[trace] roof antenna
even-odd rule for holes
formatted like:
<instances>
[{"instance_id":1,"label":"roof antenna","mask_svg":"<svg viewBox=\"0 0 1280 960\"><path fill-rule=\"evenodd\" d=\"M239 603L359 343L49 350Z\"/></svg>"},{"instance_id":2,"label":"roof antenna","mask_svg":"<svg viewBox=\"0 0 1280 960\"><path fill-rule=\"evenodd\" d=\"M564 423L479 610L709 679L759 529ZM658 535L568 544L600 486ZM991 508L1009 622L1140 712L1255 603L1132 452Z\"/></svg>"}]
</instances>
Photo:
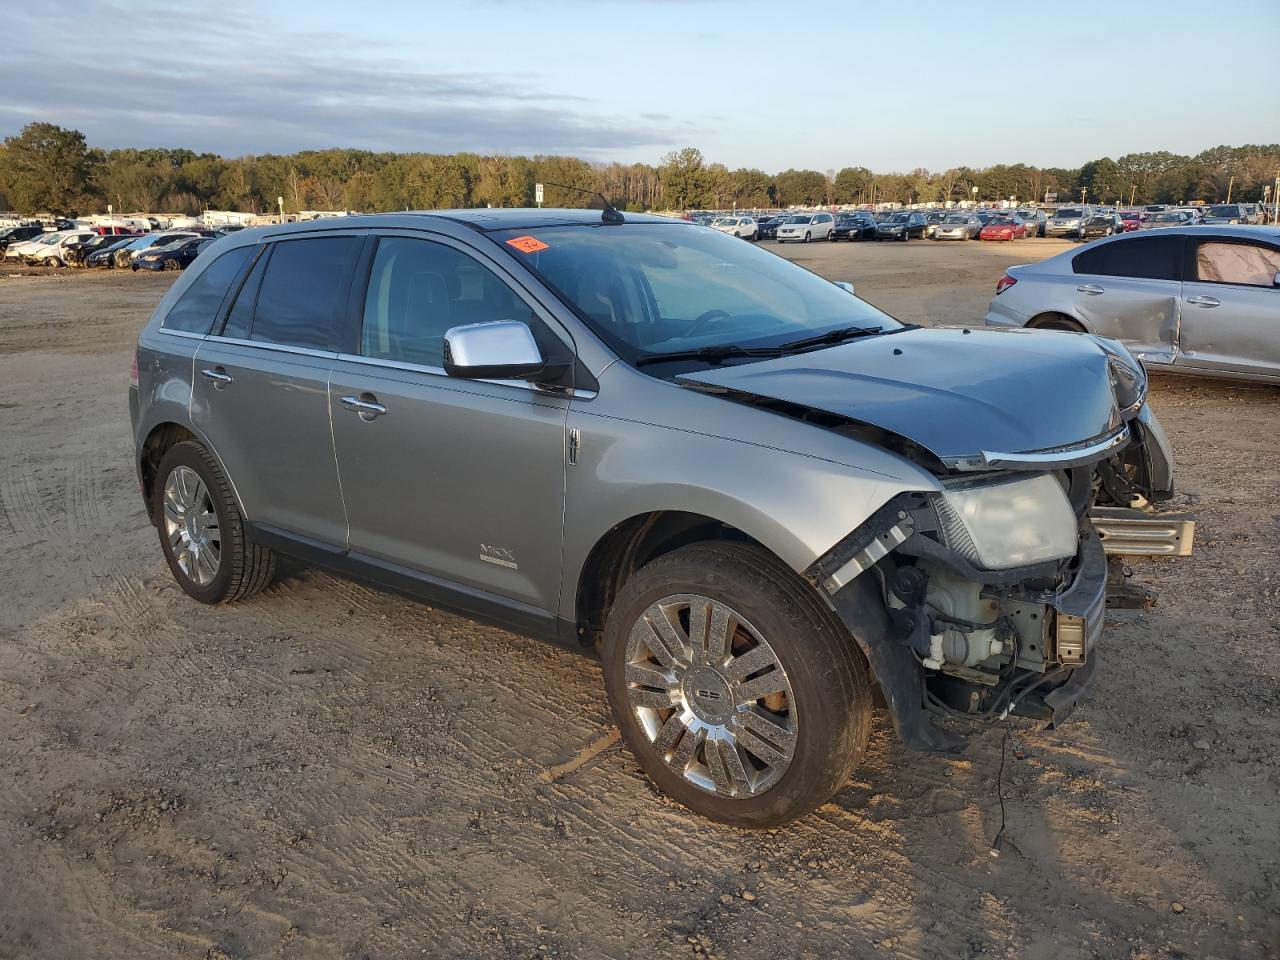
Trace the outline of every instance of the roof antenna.
<instances>
[{"instance_id":1,"label":"roof antenna","mask_svg":"<svg viewBox=\"0 0 1280 960\"><path fill-rule=\"evenodd\" d=\"M605 197L601 192L593 190L545 181L546 185L594 196L602 203L602 221L606 223L625 223L625 218Z\"/></svg>"}]
</instances>

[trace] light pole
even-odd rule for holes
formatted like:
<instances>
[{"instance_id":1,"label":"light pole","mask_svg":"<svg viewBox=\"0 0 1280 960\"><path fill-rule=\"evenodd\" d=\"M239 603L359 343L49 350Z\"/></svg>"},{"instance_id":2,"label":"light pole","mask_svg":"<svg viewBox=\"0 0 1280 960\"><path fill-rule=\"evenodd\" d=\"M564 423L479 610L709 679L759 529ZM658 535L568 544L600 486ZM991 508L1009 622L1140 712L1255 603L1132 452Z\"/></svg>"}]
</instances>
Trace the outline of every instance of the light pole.
<instances>
[{"instance_id":1,"label":"light pole","mask_svg":"<svg viewBox=\"0 0 1280 960\"><path fill-rule=\"evenodd\" d=\"M973 198L973 203L976 208L977 202L977 197L979 190L978 186L974 185L971 189L971 193Z\"/></svg>"}]
</instances>

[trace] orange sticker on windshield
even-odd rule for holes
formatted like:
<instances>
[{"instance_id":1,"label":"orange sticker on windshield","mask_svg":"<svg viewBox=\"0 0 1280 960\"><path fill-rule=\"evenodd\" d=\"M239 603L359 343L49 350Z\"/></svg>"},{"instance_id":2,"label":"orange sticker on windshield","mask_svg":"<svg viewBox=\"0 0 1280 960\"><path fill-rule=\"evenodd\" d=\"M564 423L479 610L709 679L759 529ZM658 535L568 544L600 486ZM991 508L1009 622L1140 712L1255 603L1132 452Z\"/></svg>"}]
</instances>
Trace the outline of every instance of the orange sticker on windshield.
<instances>
[{"instance_id":1,"label":"orange sticker on windshield","mask_svg":"<svg viewBox=\"0 0 1280 960\"><path fill-rule=\"evenodd\" d=\"M548 249L549 245L531 236L526 235L506 240L507 244L526 254L532 254L543 250Z\"/></svg>"}]
</instances>

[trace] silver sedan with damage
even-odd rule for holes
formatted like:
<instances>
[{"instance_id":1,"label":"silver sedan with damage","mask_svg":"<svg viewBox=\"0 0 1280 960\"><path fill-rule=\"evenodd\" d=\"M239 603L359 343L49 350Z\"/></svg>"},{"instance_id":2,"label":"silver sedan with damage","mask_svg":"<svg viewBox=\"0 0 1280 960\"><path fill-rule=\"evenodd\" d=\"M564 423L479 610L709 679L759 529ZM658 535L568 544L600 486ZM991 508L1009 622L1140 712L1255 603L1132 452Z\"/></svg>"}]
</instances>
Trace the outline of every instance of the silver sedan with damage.
<instances>
[{"instance_id":1,"label":"silver sedan with damage","mask_svg":"<svg viewBox=\"0 0 1280 960\"><path fill-rule=\"evenodd\" d=\"M1101 335L1123 343L1150 368L1206 376L1280 382L1280 228L1223 225L1179 227L1121 235L1035 263L1011 267L998 283L986 317L988 326L1070 330Z\"/></svg>"}]
</instances>

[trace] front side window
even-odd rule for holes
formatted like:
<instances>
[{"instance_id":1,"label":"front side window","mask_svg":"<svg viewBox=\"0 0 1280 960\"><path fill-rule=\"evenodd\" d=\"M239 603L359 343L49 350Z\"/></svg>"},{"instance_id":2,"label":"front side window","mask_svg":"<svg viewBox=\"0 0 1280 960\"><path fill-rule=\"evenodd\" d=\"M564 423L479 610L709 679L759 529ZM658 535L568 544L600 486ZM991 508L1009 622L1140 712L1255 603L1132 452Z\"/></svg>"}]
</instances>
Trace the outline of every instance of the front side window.
<instances>
[{"instance_id":1,"label":"front side window","mask_svg":"<svg viewBox=\"0 0 1280 960\"><path fill-rule=\"evenodd\" d=\"M253 252L253 247L247 246L230 250L220 256L199 274L167 314L162 325L164 329L203 334L208 333L217 315L229 288Z\"/></svg>"},{"instance_id":2,"label":"front side window","mask_svg":"<svg viewBox=\"0 0 1280 960\"><path fill-rule=\"evenodd\" d=\"M361 337L361 355L369 357L437 367L442 365L444 336L451 327L497 320L529 321L531 311L506 283L472 257L449 246L423 239L386 237L379 240L366 292Z\"/></svg>"},{"instance_id":3,"label":"front side window","mask_svg":"<svg viewBox=\"0 0 1280 960\"><path fill-rule=\"evenodd\" d=\"M576 225L490 233L497 242L514 246L518 260L552 288L605 341L628 362L655 355L726 346L771 346L845 327L901 328L895 320L800 266L723 234L691 229L675 224L640 223L617 226Z\"/></svg>"},{"instance_id":4,"label":"front side window","mask_svg":"<svg viewBox=\"0 0 1280 960\"><path fill-rule=\"evenodd\" d=\"M1199 244L1196 253L1197 280L1207 282L1269 287L1274 287L1276 275L1280 273L1280 250L1251 243L1204 241Z\"/></svg>"},{"instance_id":5,"label":"front side window","mask_svg":"<svg viewBox=\"0 0 1280 960\"><path fill-rule=\"evenodd\" d=\"M1185 241L1182 236L1125 234L1126 239L1119 239L1084 251L1073 258L1073 269L1076 274L1082 274L1164 280L1179 280L1181 276L1181 261Z\"/></svg>"},{"instance_id":6,"label":"front side window","mask_svg":"<svg viewBox=\"0 0 1280 960\"><path fill-rule=\"evenodd\" d=\"M361 243L360 237L320 237L276 242L266 266L257 299L250 336L254 341L323 350L329 347L332 323L340 307L350 271Z\"/></svg>"}]
</instances>

